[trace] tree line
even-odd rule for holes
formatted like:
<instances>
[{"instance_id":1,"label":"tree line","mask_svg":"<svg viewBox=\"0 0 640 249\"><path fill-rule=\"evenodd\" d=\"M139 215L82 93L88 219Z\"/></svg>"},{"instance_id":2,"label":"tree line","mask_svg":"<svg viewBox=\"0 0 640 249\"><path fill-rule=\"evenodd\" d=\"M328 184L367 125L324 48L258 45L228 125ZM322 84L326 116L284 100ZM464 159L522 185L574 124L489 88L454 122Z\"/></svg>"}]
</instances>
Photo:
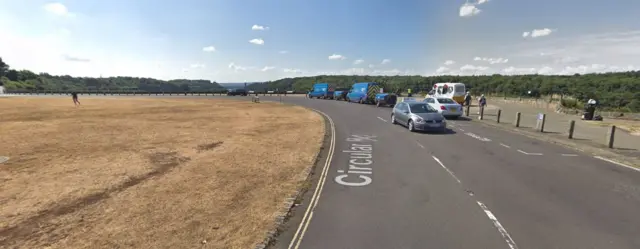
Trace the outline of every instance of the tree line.
<instances>
[{"instance_id":1,"label":"tree line","mask_svg":"<svg viewBox=\"0 0 640 249\"><path fill-rule=\"evenodd\" d=\"M446 82L463 82L472 94L482 94L512 97L537 97L555 95L561 95L570 100L576 100L569 106L578 108L590 98L597 99L605 109L626 112L640 112L640 71L624 72L562 76L558 75L517 75L511 76L498 74L481 76L379 76L323 75L308 77L287 78L261 83L255 83L248 85L246 89L261 92L271 90L306 92L310 90L313 84L319 82L331 83L338 87L348 88L355 82L375 82L382 83L386 92L406 92L410 87L414 93L428 92L435 83ZM135 89L149 92L224 91L224 87L214 82L206 80L171 80L167 81L149 78L123 77L94 78L86 77L55 76L44 73L36 74L27 70L12 70L0 57L0 84L4 83L5 88L9 91L107 91L128 90Z\"/></svg>"},{"instance_id":2,"label":"tree line","mask_svg":"<svg viewBox=\"0 0 640 249\"><path fill-rule=\"evenodd\" d=\"M14 70L0 58L0 84L4 85L6 91L52 91L69 92L73 91L80 92L132 91L151 92L188 92L192 91L207 92L225 91L225 88L217 83L206 80L195 80L179 79L166 81L150 78L124 77L107 77L103 78L81 77L73 77L68 75L56 76L45 73L37 74L28 70Z\"/></svg>"},{"instance_id":3,"label":"tree line","mask_svg":"<svg viewBox=\"0 0 640 249\"><path fill-rule=\"evenodd\" d=\"M597 99L602 107L606 109L627 112L640 112L640 71L593 74L578 74L566 76L562 75L502 75L498 74L478 76L454 76L450 75L438 76L368 76L324 75L309 77L286 78L268 82L252 84L247 87L251 90L258 91L281 89L301 91L310 91L315 82L332 83L337 87L348 88L355 82L374 82L381 83L386 92L406 92L410 87L414 93L427 93L435 83L448 82L459 82L464 83L469 91L474 95L483 94L497 96L514 97L537 98L544 96L563 96L563 100L575 100L568 107L582 108L582 104L592 98Z\"/></svg>"}]
</instances>

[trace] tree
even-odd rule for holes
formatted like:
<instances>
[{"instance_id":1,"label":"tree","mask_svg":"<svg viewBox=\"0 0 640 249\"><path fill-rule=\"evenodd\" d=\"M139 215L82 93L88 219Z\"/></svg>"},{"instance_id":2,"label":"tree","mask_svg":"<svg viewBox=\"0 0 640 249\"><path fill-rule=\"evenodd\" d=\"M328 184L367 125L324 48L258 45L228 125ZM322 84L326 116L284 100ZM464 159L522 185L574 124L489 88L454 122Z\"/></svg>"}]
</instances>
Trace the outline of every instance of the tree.
<instances>
[{"instance_id":1,"label":"tree","mask_svg":"<svg viewBox=\"0 0 640 249\"><path fill-rule=\"evenodd\" d=\"M0 56L0 77L1 77L5 76L10 67L9 66L9 65L4 62Z\"/></svg>"}]
</instances>

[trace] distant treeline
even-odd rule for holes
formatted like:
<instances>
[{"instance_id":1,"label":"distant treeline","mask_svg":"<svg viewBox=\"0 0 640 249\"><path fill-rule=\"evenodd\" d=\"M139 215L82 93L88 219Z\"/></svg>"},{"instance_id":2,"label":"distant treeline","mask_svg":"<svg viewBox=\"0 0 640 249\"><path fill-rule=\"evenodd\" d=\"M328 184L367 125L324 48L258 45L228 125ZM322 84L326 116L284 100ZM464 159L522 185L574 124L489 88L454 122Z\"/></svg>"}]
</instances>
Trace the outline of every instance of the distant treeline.
<instances>
[{"instance_id":1,"label":"distant treeline","mask_svg":"<svg viewBox=\"0 0 640 249\"><path fill-rule=\"evenodd\" d=\"M93 91L115 91L122 90L152 92L178 92L201 91L223 91L226 89L215 82L205 80L188 80L184 79L172 80L167 81L149 78L123 77L113 77L99 78L63 76L54 76L46 73L36 74L28 70L12 70L0 57L0 81L4 86L7 91L76 91L80 92Z\"/></svg>"},{"instance_id":2,"label":"distant treeline","mask_svg":"<svg viewBox=\"0 0 640 249\"><path fill-rule=\"evenodd\" d=\"M486 94L513 97L534 97L554 95L561 95L569 99L575 99L577 107L591 98L599 100L602 107L612 110L627 112L640 112L640 71L614 73L575 75L570 76L524 75L509 76L496 74L488 76L365 76L325 75L310 77L286 78L264 83L254 83L247 86L248 90L253 90L258 92L273 91L277 90L282 91L293 90L297 92L310 90L313 84L317 82L333 83L338 87L349 87L355 82L377 82L383 84L386 92L405 92L410 88L415 92L427 92L433 84L441 82L461 82L466 84L468 89L474 94ZM37 74L27 70L13 70L0 59L0 80L8 91L98 91L137 90L147 92L225 91L224 87L214 82L206 80L174 80L166 81L149 78L121 77L95 78L63 76L53 76L45 73Z\"/></svg>"},{"instance_id":3,"label":"distant treeline","mask_svg":"<svg viewBox=\"0 0 640 249\"><path fill-rule=\"evenodd\" d=\"M252 84L247 87L251 90L261 91L265 89L273 90L280 89L310 90L315 82L333 83L338 87L349 87L355 82L374 82L383 83L386 92L405 92L409 87L414 92L428 92L435 83L446 82L464 82L472 94L486 94L513 97L536 97L554 95L561 95L570 99L577 99L578 105L592 98L599 100L602 106L607 109L626 112L640 112L640 71L614 73L574 75L569 76L547 75L520 75L510 76L497 74L484 76L432 76L428 77L418 76L360 76L326 75L310 77L287 78L269 82Z\"/></svg>"}]
</instances>

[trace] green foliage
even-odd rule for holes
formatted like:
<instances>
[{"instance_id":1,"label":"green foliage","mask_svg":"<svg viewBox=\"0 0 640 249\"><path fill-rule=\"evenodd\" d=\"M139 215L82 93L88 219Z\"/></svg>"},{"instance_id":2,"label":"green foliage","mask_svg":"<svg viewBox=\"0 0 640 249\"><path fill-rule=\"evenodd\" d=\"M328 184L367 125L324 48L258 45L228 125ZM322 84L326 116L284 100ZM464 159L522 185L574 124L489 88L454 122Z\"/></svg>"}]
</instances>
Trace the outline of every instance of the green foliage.
<instances>
[{"instance_id":1,"label":"green foliage","mask_svg":"<svg viewBox=\"0 0 640 249\"><path fill-rule=\"evenodd\" d=\"M125 90L134 91L157 92L213 91L222 91L226 89L215 82L205 80L190 80L182 79L166 81L149 78L123 77L94 78L86 77L74 77L66 75L60 76L54 76L46 73L36 74L27 70L22 70L18 71L12 69L0 59L0 66L6 65L4 69L0 68L0 71L5 88L9 91L76 91L80 92L87 91L114 91Z\"/></svg>"},{"instance_id":2,"label":"green foliage","mask_svg":"<svg viewBox=\"0 0 640 249\"><path fill-rule=\"evenodd\" d=\"M458 82L465 83L469 91L473 94L485 94L512 97L538 97L558 94L575 98L577 102L569 104L582 109L581 103L585 103L590 98L598 99L603 107L616 110L640 112L640 108L637 107L640 100L640 71L598 74L573 75L569 76L524 75L508 76L504 75L470 76L433 76L429 77L413 76L332 76L326 75L311 77L287 78L269 82L252 84L247 87L251 90L261 91L278 89L285 90L308 91L315 82L325 82L332 83L339 87L348 87L354 82L374 82L383 83L386 92L406 91L409 87L415 92L428 92L433 84L443 82Z\"/></svg>"}]
</instances>

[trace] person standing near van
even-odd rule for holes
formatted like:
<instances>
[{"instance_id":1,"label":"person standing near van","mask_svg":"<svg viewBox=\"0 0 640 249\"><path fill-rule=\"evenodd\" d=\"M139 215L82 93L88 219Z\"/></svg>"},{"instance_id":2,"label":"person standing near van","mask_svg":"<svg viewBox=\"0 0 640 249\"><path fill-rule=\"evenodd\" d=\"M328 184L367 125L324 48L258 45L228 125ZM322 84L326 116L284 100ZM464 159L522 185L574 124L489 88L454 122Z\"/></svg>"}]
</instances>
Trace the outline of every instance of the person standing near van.
<instances>
[{"instance_id":1,"label":"person standing near van","mask_svg":"<svg viewBox=\"0 0 640 249\"><path fill-rule=\"evenodd\" d=\"M471 100L472 98L469 92L470 91L467 91L465 96L464 99L464 105L466 106L470 106Z\"/></svg>"}]
</instances>

